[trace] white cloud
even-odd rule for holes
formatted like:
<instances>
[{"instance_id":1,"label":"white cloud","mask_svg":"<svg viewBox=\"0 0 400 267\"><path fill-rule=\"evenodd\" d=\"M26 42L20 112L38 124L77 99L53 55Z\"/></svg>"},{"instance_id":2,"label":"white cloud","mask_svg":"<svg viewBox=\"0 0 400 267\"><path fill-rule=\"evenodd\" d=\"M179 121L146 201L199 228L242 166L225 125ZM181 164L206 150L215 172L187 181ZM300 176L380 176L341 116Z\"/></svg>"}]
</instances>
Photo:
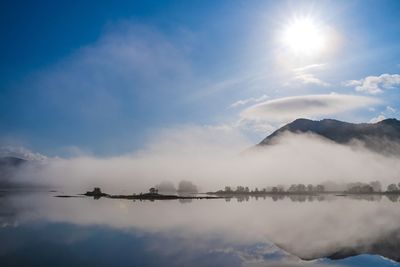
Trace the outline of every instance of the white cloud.
<instances>
[{"instance_id":1,"label":"white cloud","mask_svg":"<svg viewBox=\"0 0 400 267\"><path fill-rule=\"evenodd\" d=\"M323 86L329 86L329 83L325 82L318 78L313 74L307 73L301 73L303 74L299 74L294 77L295 80L300 81L304 84L313 84Z\"/></svg>"},{"instance_id":2,"label":"white cloud","mask_svg":"<svg viewBox=\"0 0 400 267\"><path fill-rule=\"evenodd\" d=\"M301 117L314 117L332 115L356 109L373 105L379 103L379 100L374 98L354 95L332 94L327 94L323 95L309 95L289 97L282 98L266 101L252 106L244 110L240 114L243 119L255 120L278 121L286 121Z\"/></svg>"},{"instance_id":3,"label":"white cloud","mask_svg":"<svg viewBox=\"0 0 400 267\"><path fill-rule=\"evenodd\" d=\"M325 63L321 63L319 64L312 64L301 67L295 68L294 67L293 71L298 72L302 72L307 71L313 69L323 69L326 65Z\"/></svg>"},{"instance_id":4,"label":"white cloud","mask_svg":"<svg viewBox=\"0 0 400 267\"><path fill-rule=\"evenodd\" d=\"M392 89L396 87L400 86L400 74L383 74L379 76L369 76L359 80L352 80L344 82L344 86L355 87L356 91L363 92L371 94L378 94L382 92L387 89Z\"/></svg>"},{"instance_id":5,"label":"white cloud","mask_svg":"<svg viewBox=\"0 0 400 267\"><path fill-rule=\"evenodd\" d=\"M294 68L293 70L295 75L293 78L294 81L300 82L307 85L312 84L322 86L329 86L330 84L324 81L319 78L313 73L312 72L316 70L319 70L325 68L326 64L310 64L312 65L307 65L302 67Z\"/></svg>"},{"instance_id":6,"label":"white cloud","mask_svg":"<svg viewBox=\"0 0 400 267\"><path fill-rule=\"evenodd\" d=\"M233 103L228 107L233 108L234 108L251 103L257 103L265 100L269 98L269 96L265 95L265 94L257 98L256 97L246 98L248 99L239 100Z\"/></svg>"},{"instance_id":7,"label":"white cloud","mask_svg":"<svg viewBox=\"0 0 400 267\"><path fill-rule=\"evenodd\" d=\"M390 106L387 106L386 108L386 112L387 111L391 113L396 113L396 109Z\"/></svg>"},{"instance_id":8,"label":"white cloud","mask_svg":"<svg viewBox=\"0 0 400 267\"><path fill-rule=\"evenodd\" d=\"M381 121L385 119L386 119L385 115L381 114L376 117L373 118L368 122L372 123L376 123Z\"/></svg>"}]
</instances>

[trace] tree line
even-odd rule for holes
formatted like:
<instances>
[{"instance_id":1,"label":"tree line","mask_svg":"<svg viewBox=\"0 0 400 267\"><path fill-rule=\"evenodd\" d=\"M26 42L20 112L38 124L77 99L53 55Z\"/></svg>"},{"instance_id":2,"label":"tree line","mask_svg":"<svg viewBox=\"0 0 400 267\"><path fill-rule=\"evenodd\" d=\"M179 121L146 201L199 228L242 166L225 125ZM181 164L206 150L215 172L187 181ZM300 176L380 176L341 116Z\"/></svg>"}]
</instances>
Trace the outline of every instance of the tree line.
<instances>
[{"instance_id":1,"label":"tree line","mask_svg":"<svg viewBox=\"0 0 400 267\"><path fill-rule=\"evenodd\" d=\"M372 181L368 183L358 182L344 184L343 189L337 190L339 189L331 190L327 189L325 185L321 184L314 185L312 184L305 185L300 183L298 184L292 184L288 186L279 185L271 187L267 187L260 189L257 187L251 189L247 186L235 186L237 187L225 186L224 190L219 190L214 193L223 194L288 194L308 194L330 192L356 194L381 193L400 193L400 183L396 184L389 184L386 189L386 191L382 189L382 184L378 181Z\"/></svg>"}]
</instances>

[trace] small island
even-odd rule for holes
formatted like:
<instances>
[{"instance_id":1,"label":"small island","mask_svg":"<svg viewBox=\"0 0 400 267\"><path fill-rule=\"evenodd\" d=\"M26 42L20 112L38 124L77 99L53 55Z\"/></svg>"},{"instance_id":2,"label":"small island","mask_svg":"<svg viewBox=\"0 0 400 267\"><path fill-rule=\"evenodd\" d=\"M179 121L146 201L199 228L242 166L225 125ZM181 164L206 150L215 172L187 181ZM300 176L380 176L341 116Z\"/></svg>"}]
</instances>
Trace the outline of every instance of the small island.
<instances>
[{"instance_id":1,"label":"small island","mask_svg":"<svg viewBox=\"0 0 400 267\"><path fill-rule=\"evenodd\" d=\"M384 191L380 182L374 181L367 183L360 182L341 184L342 189L332 190L332 187L321 184L314 185L294 184L287 186L280 185L258 189L257 187L252 190L246 186L239 186L235 187L227 186L222 190L204 193L198 193L197 187L190 183L185 181L180 183L180 186L177 191L171 184L163 183L154 187L151 187L147 193L132 194L126 195L115 195L104 193L99 187L95 187L93 190L77 196L60 195L56 196L65 198L74 197L92 197L95 199L106 198L113 199L144 200L148 200L152 201L157 200L185 200L189 201L195 199L225 199L228 201L233 198L237 198L241 202L244 198L246 201L251 197L259 198L272 197L274 200L289 197L293 200L302 200L305 198L316 198L322 200L325 195L333 195L341 197L350 196L350 197L363 198L386 195L391 201L400 197L400 184L389 184ZM162 190L163 194L159 193L159 189Z\"/></svg>"},{"instance_id":2,"label":"small island","mask_svg":"<svg viewBox=\"0 0 400 267\"><path fill-rule=\"evenodd\" d=\"M154 188L155 187L150 188L148 193L144 193L127 195L112 195L104 193L103 193L99 187L95 187L93 191L88 191L84 194L82 195L93 197L94 199L98 199L102 197L106 198L117 199L143 200L152 200L150 201L159 200L164 200L187 199L219 199L224 197L216 196L196 196L198 195L191 196L169 195L160 194L158 193L158 189Z\"/></svg>"}]
</instances>

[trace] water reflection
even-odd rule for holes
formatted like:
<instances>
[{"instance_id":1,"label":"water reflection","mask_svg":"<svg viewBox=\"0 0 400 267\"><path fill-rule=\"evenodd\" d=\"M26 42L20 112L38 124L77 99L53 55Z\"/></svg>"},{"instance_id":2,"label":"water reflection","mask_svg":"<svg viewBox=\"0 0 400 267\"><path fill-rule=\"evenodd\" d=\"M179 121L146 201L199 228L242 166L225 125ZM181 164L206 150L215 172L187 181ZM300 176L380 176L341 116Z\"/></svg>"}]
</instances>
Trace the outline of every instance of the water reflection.
<instances>
[{"instance_id":1,"label":"water reflection","mask_svg":"<svg viewBox=\"0 0 400 267\"><path fill-rule=\"evenodd\" d=\"M393 202L399 202L399 194L347 194L349 195L343 194L337 194L339 195L331 194L321 194L317 195L301 194L268 194L266 195L253 196L251 195L236 195L224 198L228 202L232 200L232 199L238 201L236 202L241 202L248 201L252 199L257 201L260 200L272 199L273 201L288 200L295 202L302 202L325 201L330 201L334 200L339 197L343 198L347 198L356 200L377 201L381 201L384 196L389 200Z\"/></svg>"},{"instance_id":2,"label":"water reflection","mask_svg":"<svg viewBox=\"0 0 400 267\"><path fill-rule=\"evenodd\" d=\"M335 260L336 265L350 264L344 260L336 260L359 254L378 254L400 262L400 227L398 223L400 216L399 204L392 196L368 195L350 196L320 195L310 196L305 195L246 197L227 199L206 200L136 201L108 199L74 198L53 198L54 193L24 193L3 194L0 198L0 262L2 266L85 266L89 265L110 266L243 266L316 266L331 262L327 257ZM370 256L382 266L393 266L393 262L378 257ZM350 266L365 266L356 261ZM315 262L305 262L301 260L320 259Z\"/></svg>"}]
</instances>

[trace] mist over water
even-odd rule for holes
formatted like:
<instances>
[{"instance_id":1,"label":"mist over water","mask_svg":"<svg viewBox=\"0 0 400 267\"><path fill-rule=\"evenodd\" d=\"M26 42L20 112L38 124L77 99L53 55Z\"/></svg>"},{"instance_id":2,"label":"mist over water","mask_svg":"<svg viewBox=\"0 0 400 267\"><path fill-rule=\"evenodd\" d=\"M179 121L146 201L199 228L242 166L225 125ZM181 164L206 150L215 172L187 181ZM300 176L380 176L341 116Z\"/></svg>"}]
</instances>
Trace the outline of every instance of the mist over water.
<instances>
[{"instance_id":1,"label":"mist over water","mask_svg":"<svg viewBox=\"0 0 400 267\"><path fill-rule=\"evenodd\" d=\"M71 259L62 263L85 266L79 255L91 255L94 244L100 252L92 255L99 266L108 260L105 252L109 250L109 241L120 248L120 264L145 261L152 266L162 266L166 261L175 266L333 266L357 266L366 256L368 262L376 262L378 266L397 266L391 260L400 261L397 249L400 245L400 226L399 199L397 195L350 195L345 197L332 194L304 195L239 196L231 198L202 200L138 201L103 198L97 200L76 195L100 186L104 192L112 194L129 194L143 192L161 183L170 187L172 191L184 185L196 188L201 192L212 191L238 185L261 189L269 186L297 184L321 184L329 181L331 186L341 187L346 183L379 181L385 190L388 183L399 183L400 159L392 154L377 153L365 148L362 143L354 141L347 145L340 145L315 135L286 133L274 140L274 144L257 148L238 132L231 129L206 127L185 127L172 130L165 130L150 140L142 150L118 157L99 157L84 155L68 158L50 158L38 164L24 164L13 177L16 181L48 186L56 192L1 191L0 238L9 242L22 239L25 245L17 244L0 252L0 259L5 262L23 259L30 263L34 261L25 251L37 249L47 251L56 246ZM55 195L77 196L69 198L54 198ZM51 252L42 256L52 262ZM154 255L164 261L153 262ZM353 265L350 256L356 256Z\"/></svg>"},{"instance_id":2,"label":"mist over water","mask_svg":"<svg viewBox=\"0 0 400 267\"><path fill-rule=\"evenodd\" d=\"M42 246L44 250L53 243L63 246L84 247L90 246L88 242L96 236L106 235L108 239L97 241L106 243L110 240L119 247L122 238L135 240L140 243L141 249L149 250L154 257L175 257L168 260L174 266L180 262L199 264L196 259L206 251L214 254L213 259L221 254L237 259L238 263L230 263L234 266L257 266L263 263L267 266L280 266L286 263L290 266L319 266L324 260L315 262L303 261L324 258L349 249L358 249L360 253L380 254L386 257L399 260L396 249L400 241L398 220L400 221L399 202L394 202L385 197L372 200L332 196L324 198L315 198L300 202L287 198L275 200L271 197L263 198L251 198L245 201L219 199L211 200L194 200L189 202L171 201L139 201L81 198L53 198L54 193L27 193L19 194L2 192L2 210L7 212L1 215L0 237L5 241L14 234L5 235L5 230L9 233L18 229L24 229L24 236L20 237L24 242L10 248L18 255L31 245ZM46 238L28 238L27 233L32 228L38 236L43 230L47 233ZM146 255L132 253L126 245L120 246L120 250L140 258ZM0 257L4 260L8 252L2 252ZM388 260L380 259L382 264L387 264ZM226 261L220 266L229 266ZM113 235L120 236L115 241ZM336 264L341 265L340 260Z\"/></svg>"},{"instance_id":3,"label":"mist over water","mask_svg":"<svg viewBox=\"0 0 400 267\"><path fill-rule=\"evenodd\" d=\"M208 127L183 127L176 129L163 131L148 142L143 150L122 156L100 158L95 156L81 155L70 158L51 158L44 164L24 168L15 179L28 182L47 185L60 188L72 188L81 192L94 186L99 186L109 193L128 193L145 191L163 181L172 182L176 188L180 180L189 180L199 187L200 192L222 189L225 185L234 186L239 185L262 188L279 184L286 185L293 183L316 184L328 181L339 183L380 181L385 186L390 183L399 183L400 159L392 155L379 154L364 148L361 142L353 142L349 145L340 145L312 134L297 134L287 133L276 139L274 145L254 148L254 144L250 142L237 131L230 129L223 129Z\"/></svg>"},{"instance_id":4,"label":"mist over water","mask_svg":"<svg viewBox=\"0 0 400 267\"><path fill-rule=\"evenodd\" d=\"M164 266L159 262L153 262L154 254L175 266L197 265L202 266L314 266L336 265L341 266L361 266L346 264L350 256L372 257L369 262L377 261L380 266L391 266L392 262L378 256L367 256L376 254L400 262L397 251L400 243L400 217L398 195L354 195L342 197L331 194L305 195L238 196L233 198L201 200L138 201L103 198L96 200L76 195L100 186L104 192L112 194L127 194L147 192L150 187L162 184L169 186L172 191L185 185L198 188L200 192L212 191L238 185L261 189L269 186L297 184L318 184L330 181L331 185L340 186L346 183L380 181L384 187L390 183L397 183L400 170L399 158L390 154L371 152L358 141L347 145L341 145L314 135L286 133L274 140L274 144L257 148L235 130L206 127L187 127L178 129L164 131L150 140L144 149L124 156L102 158L86 155L69 158L50 158L40 164L23 165L13 178L20 182L27 182L48 186L57 192L3 192L0 201L2 208L0 235L4 240L16 238L28 244L13 247L16 258L26 259L28 263L32 262L31 256L23 253L31 246L48 250L56 244L60 250L67 250L72 261L62 261L77 266L83 263L79 259L80 252L88 256L94 243L101 252L109 249L108 241L122 248L120 259L130 263L143 260L152 266ZM7 263L9 251L0 252L0 259ZM40 245L35 241L42 234L47 237ZM78 196L70 198L54 198L55 195ZM65 246L80 248L79 252L70 251ZM108 259L97 258L100 265ZM51 259L51 253L46 253L45 258ZM132 248L133 244L139 244L137 248ZM131 250L138 251L132 255Z\"/></svg>"}]
</instances>

